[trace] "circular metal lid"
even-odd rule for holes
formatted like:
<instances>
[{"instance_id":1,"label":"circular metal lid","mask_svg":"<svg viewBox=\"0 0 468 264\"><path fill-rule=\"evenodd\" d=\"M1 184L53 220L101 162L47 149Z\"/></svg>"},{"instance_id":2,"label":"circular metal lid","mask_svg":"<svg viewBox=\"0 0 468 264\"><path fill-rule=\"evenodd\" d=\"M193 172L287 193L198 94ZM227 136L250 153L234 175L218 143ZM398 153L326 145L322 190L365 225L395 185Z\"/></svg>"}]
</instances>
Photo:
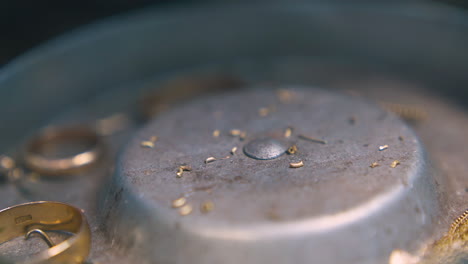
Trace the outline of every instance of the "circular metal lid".
<instances>
[{"instance_id":1,"label":"circular metal lid","mask_svg":"<svg viewBox=\"0 0 468 264\"><path fill-rule=\"evenodd\" d=\"M276 259L275 263L302 263L298 260L320 259L322 263L336 263L362 251L373 251L376 255L389 253L396 245L405 246L409 237L415 238L432 223L426 215L432 213L429 207L436 199L432 193L418 190L429 188L422 149L412 131L396 117L363 100L321 90L296 87L288 90L255 89L205 98L181 105L161 115L140 131L123 151L115 180L134 217L139 227L126 226L127 230L137 227L143 250L150 243L153 259L191 259L192 263L205 263L215 260L230 259L244 263L265 263ZM378 235L379 223L390 216L395 221L384 221L389 233L385 240L379 241ZM176 250L171 253L153 245L162 235L166 236L164 249L174 241ZM350 251L344 256L333 253L341 245L352 245L353 241L359 244L355 251ZM157 136L158 140L149 148L144 142ZM208 252L203 256L194 253L202 249Z\"/></svg>"}]
</instances>

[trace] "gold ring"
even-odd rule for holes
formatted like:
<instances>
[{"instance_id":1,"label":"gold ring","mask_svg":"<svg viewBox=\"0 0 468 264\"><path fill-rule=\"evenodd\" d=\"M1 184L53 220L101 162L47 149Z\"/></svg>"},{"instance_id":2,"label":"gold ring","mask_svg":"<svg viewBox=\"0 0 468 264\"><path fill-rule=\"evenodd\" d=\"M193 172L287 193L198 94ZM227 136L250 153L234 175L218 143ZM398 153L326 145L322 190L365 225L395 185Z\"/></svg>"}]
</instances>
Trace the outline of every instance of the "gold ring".
<instances>
[{"instance_id":1,"label":"gold ring","mask_svg":"<svg viewBox=\"0 0 468 264\"><path fill-rule=\"evenodd\" d=\"M52 127L44 130L32 139L26 146L24 158L25 165L32 170L47 175L73 174L77 173L89 168L97 162L102 153L102 145L99 137L93 129L86 126L69 126L65 127ZM82 152L78 153L62 158L48 157L45 153L48 148L54 148L73 143L86 143L87 149Z\"/></svg>"},{"instance_id":2,"label":"gold ring","mask_svg":"<svg viewBox=\"0 0 468 264\"><path fill-rule=\"evenodd\" d=\"M36 229L44 231L66 231L74 234L64 241L53 246L46 250L39 253L30 259L20 264L76 264L83 263L88 257L91 245L91 236L89 226L85 217L81 210L70 205L57 202L49 202L41 201L22 204L7 208L0 211L0 244L17 237L28 234L29 231Z\"/></svg>"}]
</instances>

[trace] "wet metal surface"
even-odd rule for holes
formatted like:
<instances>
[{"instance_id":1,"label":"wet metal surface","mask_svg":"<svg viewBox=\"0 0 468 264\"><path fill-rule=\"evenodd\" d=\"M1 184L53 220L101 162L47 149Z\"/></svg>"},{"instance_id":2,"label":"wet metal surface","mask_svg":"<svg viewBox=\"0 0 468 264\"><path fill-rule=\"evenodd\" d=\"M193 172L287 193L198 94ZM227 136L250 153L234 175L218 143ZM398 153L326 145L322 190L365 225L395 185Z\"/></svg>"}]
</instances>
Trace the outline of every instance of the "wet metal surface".
<instances>
[{"instance_id":1,"label":"wet metal surface","mask_svg":"<svg viewBox=\"0 0 468 264\"><path fill-rule=\"evenodd\" d=\"M263 160L267 160L274 159L286 153L288 147L280 141L272 138L260 138L258 139L254 139L244 146L244 153L248 156L254 159Z\"/></svg>"}]
</instances>

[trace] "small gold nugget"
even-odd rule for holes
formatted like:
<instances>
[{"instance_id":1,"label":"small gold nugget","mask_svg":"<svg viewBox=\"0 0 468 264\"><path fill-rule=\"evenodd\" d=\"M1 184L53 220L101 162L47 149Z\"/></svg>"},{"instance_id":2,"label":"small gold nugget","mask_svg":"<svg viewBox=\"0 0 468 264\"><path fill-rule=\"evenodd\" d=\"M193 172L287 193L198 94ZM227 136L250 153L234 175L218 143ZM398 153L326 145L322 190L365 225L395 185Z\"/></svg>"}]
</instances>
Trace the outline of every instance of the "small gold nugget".
<instances>
[{"instance_id":1,"label":"small gold nugget","mask_svg":"<svg viewBox=\"0 0 468 264\"><path fill-rule=\"evenodd\" d=\"M304 166L304 165L303 161L299 161L301 162L296 162L290 163L290 168L299 168Z\"/></svg>"},{"instance_id":2,"label":"small gold nugget","mask_svg":"<svg viewBox=\"0 0 468 264\"><path fill-rule=\"evenodd\" d=\"M139 144L143 147L146 148L154 148L155 144L154 146L154 142L150 141L143 141Z\"/></svg>"},{"instance_id":3,"label":"small gold nugget","mask_svg":"<svg viewBox=\"0 0 468 264\"><path fill-rule=\"evenodd\" d=\"M294 145L290 147L287 151L287 153L291 155L291 154L295 154L297 151L298 150L296 145Z\"/></svg>"},{"instance_id":4,"label":"small gold nugget","mask_svg":"<svg viewBox=\"0 0 468 264\"><path fill-rule=\"evenodd\" d=\"M237 148L238 147L233 147L231 150L231 154L234 155L236 154Z\"/></svg>"},{"instance_id":5,"label":"small gold nugget","mask_svg":"<svg viewBox=\"0 0 468 264\"><path fill-rule=\"evenodd\" d=\"M379 166L380 166L378 162L373 162L370 166L370 168L375 168Z\"/></svg>"},{"instance_id":6,"label":"small gold nugget","mask_svg":"<svg viewBox=\"0 0 468 264\"><path fill-rule=\"evenodd\" d=\"M208 202L204 202L201 206L200 209L202 213L208 213L214 209L214 203L210 201L206 201Z\"/></svg>"},{"instance_id":7,"label":"small gold nugget","mask_svg":"<svg viewBox=\"0 0 468 264\"><path fill-rule=\"evenodd\" d=\"M286 138L290 138L292 134L293 130L292 127L288 127L285 131L284 136Z\"/></svg>"},{"instance_id":8,"label":"small gold nugget","mask_svg":"<svg viewBox=\"0 0 468 264\"><path fill-rule=\"evenodd\" d=\"M0 155L0 165L1 169L8 170L9 170L13 169L16 165L15 166L15 161L11 158L9 157L4 155Z\"/></svg>"},{"instance_id":9,"label":"small gold nugget","mask_svg":"<svg viewBox=\"0 0 468 264\"><path fill-rule=\"evenodd\" d=\"M393 168L398 167L396 166L400 165L400 161L396 160L392 162L390 166Z\"/></svg>"},{"instance_id":10,"label":"small gold nugget","mask_svg":"<svg viewBox=\"0 0 468 264\"><path fill-rule=\"evenodd\" d=\"M205 164L207 164L213 162L217 160L215 157L210 157L205 160Z\"/></svg>"},{"instance_id":11,"label":"small gold nugget","mask_svg":"<svg viewBox=\"0 0 468 264\"><path fill-rule=\"evenodd\" d=\"M175 208L179 208L185 205L187 201L185 197L181 197L172 201L172 207Z\"/></svg>"},{"instance_id":12,"label":"small gold nugget","mask_svg":"<svg viewBox=\"0 0 468 264\"><path fill-rule=\"evenodd\" d=\"M185 216L190 214L191 212L192 214L193 209L191 205L189 204L187 204L183 206L179 209L179 213L181 216Z\"/></svg>"},{"instance_id":13,"label":"small gold nugget","mask_svg":"<svg viewBox=\"0 0 468 264\"><path fill-rule=\"evenodd\" d=\"M389 146L387 145L381 145L383 146L379 146L379 151L382 151L388 149Z\"/></svg>"},{"instance_id":14,"label":"small gold nugget","mask_svg":"<svg viewBox=\"0 0 468 264\"><path fill-rule=\"evenodd\" d=\"M192 169L191 167L186 165L182 165L181 167L180 165L176 174L178 178L181 178L183 174L184 171L191 171Z\"/></svg>"},{"instance_id":15,"label":"small gold nugget","mask_svg":"<svg viewBox=\"0 0 468 264\"><path fill-rule=\"evenodd\" d=\"M259 109L258 112L258 113L260 117L264 117L268 116L269 112L270 114L270 109L266 107L263 107Z\"/></svg>"},{"instance_id":16,"label":"small gold nugget","mask_svg":"<svg viewBox=\"0 0 468 264\"><path fill-rule=\"evenodd\" d=\"M220 130L214 130L212 134L214 136L212 137L218 138L220 135Z\"/></svg>"}]
</instances>

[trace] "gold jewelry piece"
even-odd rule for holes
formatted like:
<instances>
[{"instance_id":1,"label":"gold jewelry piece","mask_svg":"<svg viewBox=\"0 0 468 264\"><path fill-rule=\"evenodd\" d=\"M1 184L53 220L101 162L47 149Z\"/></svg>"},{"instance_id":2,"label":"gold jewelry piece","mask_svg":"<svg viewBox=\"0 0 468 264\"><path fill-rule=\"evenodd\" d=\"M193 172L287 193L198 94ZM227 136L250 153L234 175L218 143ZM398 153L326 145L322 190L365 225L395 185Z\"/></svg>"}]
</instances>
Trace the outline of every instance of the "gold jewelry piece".
<instances>
[{"instance_id":1,"label":"gold jewelry piece","mask_svg":"<svg viewBox=\"0 0 468 264\"><path fill-rule=\"evenodd\" d=\"M89 254L91 243L91 236L89 226L85 217L81 210L70 205L57 202L46 202L42 201L22 204L7 208L0 211L0 244L22 235L28 237L32 233L37 233L48 238L48 243L50 248L37 254L26 261L19 263L24 264L81 264L86 260ZM60 243L54 245L44 231L55 231L53 230L65 231L73 233L72 236Z\"/></svg>"},{"instance_id":2,"label":"gold jewelry piece","mask_svg":"<svg viewBox=\"0 0 468 264\"><path fill-rule=\"evenodd\" d=\"M45 130L32 139L26 147L24 158L26 166L36 172L47 175L71 174L80 172L89 168L97 162L103 151L100 139L96 132L91 128L84 126L69 126L67 127L57 127L49 128ZM71 156L60 158L47 157L44 153L45 149L51 147L56 147L62 144L69 144L76 142L82 142L90 146L83 152L75 154Z\"/></svg>"}]
</instances>

